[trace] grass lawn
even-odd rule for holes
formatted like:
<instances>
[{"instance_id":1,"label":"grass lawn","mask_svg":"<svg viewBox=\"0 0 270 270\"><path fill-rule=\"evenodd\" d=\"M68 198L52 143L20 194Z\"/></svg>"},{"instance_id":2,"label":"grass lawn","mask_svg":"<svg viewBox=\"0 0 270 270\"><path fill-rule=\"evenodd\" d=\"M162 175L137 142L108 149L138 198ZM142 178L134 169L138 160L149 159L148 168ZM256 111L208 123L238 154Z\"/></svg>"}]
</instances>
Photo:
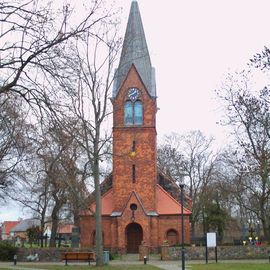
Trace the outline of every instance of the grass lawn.
<instances>
[{"instance_id":1,"label":"grass lawn","mask_svg":"<svg viewBox=\"0 0 270 270\"><path fill-rule=\"evenodd\" d=\"M100 267L84 265L71 265L67 266L63 265L47 265L41 264L43 265L24 265L21 267L30 268L40 269L63 270L82 270L86 269L101 270L155 270L162 269L157 267L149 265L128 265L110 266L112 265ZM188 266L188 269L193 270L270 270L270 263L225 263L221 263L215 264L216 263L202 264L192 264ZM3 268L2 269L0 265L0 270L20 269L20 266L9 268Z\"/></svg>"},{"instance_id":2,"label":"grass lawn","mask_svg":"<svg viewBox=\"0 0 270 270\"><path fill-rule=\"evenodd\" d=\"M266 264L260 263L261 264L249 263L251 264L245 263L219 263L217 264L206 264L190 265L189 269L192 270L269 270L270 268L270 263L264 263Z\"/></svg>"},{"instance_id":3,"label":"grass lawn","mask_svg":"<svg viewBox=\"0 0 270 270\"><path fill-rule=\"evenodd\" d=\"M71 265L67 266L63 265L39 265L41 266L35 265L28 265L22 267L31 268L45 269L58 270L83 270L87 269L103 270L126 270L124 269L131 270L142 270L140 269L147 270L160 270L160 268L154 266L148 265L131 265L111 266L106 266L100 267L84 265ZM1 270L5 270L2 268L0 268ZM16 269L15 266L14 269Z\"/></svg>"}]
</instances>

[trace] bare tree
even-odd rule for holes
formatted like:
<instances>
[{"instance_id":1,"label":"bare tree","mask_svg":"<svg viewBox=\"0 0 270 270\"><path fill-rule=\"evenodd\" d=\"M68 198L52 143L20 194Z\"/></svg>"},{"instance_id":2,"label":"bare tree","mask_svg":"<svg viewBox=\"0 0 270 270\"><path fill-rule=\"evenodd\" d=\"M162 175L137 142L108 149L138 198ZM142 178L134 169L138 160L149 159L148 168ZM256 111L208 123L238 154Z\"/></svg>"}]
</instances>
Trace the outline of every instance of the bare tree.
<instances>
[{"instance_id":1,"label":"bare tree","mask_svg":"<svg viewBox=\"0 0 270 270\"><path fill-rule=\"evenodd\" d=\"M46 223L52 223L52 233L50 242L50 246L55 246L55 239L59 222L66 217L61 214L66 205L69 205L71 209L69 218L74 218L74 222L78 225L78 219L79 211L86 207L87 201L86 199L87 195L85 191L85 179L89 176L86 172L81 170L80 166L85 167L81 158L81 151L79 146L74 139L74 137L65 132L61 127L51 120L48 124L38 125L34 128L30 129L25 133L25 139L28 139L28 143L27 154L22 162L17 166L13 173L13 179L15 183L7 194L10 198L18 202L25 208L30 209L34 216L40 220L41 226L41 233L44 233Z\"/></svg>"},{"instance_id":2,"label":"bare tree","mask_svg":"<svg viewBox=\"0 0 270 270\"><path fill-rule=\"evenodd\" d=\"M269 129L270 125L269 102L269 92L267 88L257 91L251 87L250 76L250 72L243 71L239 74L229 74L227 80L219 92L219 95L225 107L226 115L223 122L233 128L233 134L237 145L234 154L237 159L235 166L237 173L235 179L238 186L238 199L242 206L255 214L262 225L265 237L270 241L270 209L269 205L270 193L269 170L270 160L270 144Z\"/></svg>"},{"instance_id":3,"label":"bare tree","mask_svg":"<svg viewBox=\"0 0 270 270\"><path fill-rule=\"evenodd\" d=\"M104 146L111 136L102 134L102 124L108 115L108 98L112 81L113 65L120 43L116 38L115 30L116 24L112 23L111 17L113 13L109 8L104 8L105 0L93 1L84 19L74 24L78 18L70 6L64 5L60 13L53 13L52 1L44 5L39 5L37 1L21 2L21 4L11 1L6 1L0 6L2 29L1 38L4 42L0 52L1 62L0 69L2 79L0 87L0 95L6 95L12 92L21 97L30 104L38 104L40 110L48 108L52 111L54 116L60 118L58 112L68 116L72 115L76 117L80 123L80 127L76 136L78 142L85 148L88 164L91 169L95 185L96 202L97 208L96 214L97 226L97 251L98 259L97 264L103 264L102 236L101 229L99 177L100 173L99 161L102 157ZM53 169L57 170L56 160L52 160L47 172L56 173ZM71 136L71 129L66 122L66 118L62 118L60 122L64 125ZM70 44L76 44L70 51L69 49ZM93 47L89 46L93 42ZM88 111L89 107L93 109Z\"/></svg>"},{"instance_id":4,"label":"bare tree","mask_svg":"<svg viewBox=\"0 0 270 270\"><path fill-rule=\"evenodd\" d=\"M25 0L21 1L11 0L5 0L0 3L0 69L0 95L6 95L12 92L29 103L38 104L39 108L46 108L50 107L58 96L55 90L56 86L50 84L52 76L56 79L60 74L54 72L59 61L59 57L65 50L65 46L66 42L72 39L76 39L85 32L91 33L94 29L96 25L109 16L104 6L104 0L93 1L89 4L82 7L80 11L76 10L75 8L68 4L57 2L59 8L57 10L57 5L51 1L43 1ZM76 15L80 12L80 18ZM60 76L66 76L62 72Z\"/></svg>"},{"instance_id":5,"label":"bare tree","mask_svg":"<svg viewBox=\"0 0 270 270\"><path fill-rule=\"evenodd\" d=\"M183 135L172 134L171 136L167 136L165 140L165 144L158 149L158 166L178 182L185 182L189 187L189 195L192 200L192 214L191 218L192 234L194 237L195 224L199 219L203 205L209 199L209 185L213 182L215 174L216 155L211 148L213 140L212 138L207 138L201 131L192 131Z\"/></svg>"},{"instance_id":6,"label":"bare tree","mask_svg":"<svg viewBox=\"0 0 270 270\"><path fill-rule=\"evenodd\" d=\"M218 186L217 190L221 191L223 199L223 203L227 203L226 208L231 216L236 219L242 229L248 227L254 229L255 225L258 227L258 216L254 213L258 206L258 202L252 199L253 196L248 187L253 185L254 177L252 173L248 173L248 171L243 170L243 165L241 159L241 153L231 146L224 151L220 156L219 161L218 180L217 182Z\"/></svg>"},{"instance_id":7,"label":"bare tree","mask_svg":"<svg viewBox=\"0 0 270 270\"><path fill-rule=\"evenodd\" d=\"M59 223L61 219L60 215L66 205L71 206L74 220L78 225L78 218L79 212L87 202L86 197L87 195L85 191L85 179L88 175L80 172L79 166L83 163L79 159L81 152L80 148L73 135L71 135L55 122L51 122L43 135L44 138L41 142L42 148L39 149L38 154L39 157L42 161L46 178L46 182L48 182L48 192L50 195L51 201L50 205L51 211L51 220L52 224L50 246L55 246L55 239ZM77 131L74 126L69 130Z\"/></svg>"},{"instance_id":8,"label":"bare tree","mask_svg":"<svg viewBox=\"0 0 270 270\"><path fill-rule=\"evenodd\" d=\"M77 40L85 34L96 36L96 27L106 19L111 18L110 7L104 8L105 0L92 1L90 4L80 3L76 3L76 7L61 2L26 0L21 1L11 0L5 0L0 3L0 83L1 125L0 130L1 134L0 151L0 168L1 190L7 186L8 180L8 176L22 155L22 147L18 147L18 133L19 127L17 119L6 118L7 113L3 111L7 110L15 116L15 107L17 116L20 110L24 107L26 111L31 106L39 111L32 110L32 113L39 113L35 115L29 115L29 118L36 118L37 123L41 121L43 109L54 114L59 111L59 107L65 105L64 101L61 82L70 75L65 71L66 63L62 59L68 58L65 48L68 42ZM12 104L13 108L7 108L7 104ZM22 132L19 137L23 137ZM79 11L80 16L77 15Z\"/></svg>"},{"instance_id":9,"label":"bare tree","mask_svg":"<svg viewBox=\"0 0 270 270\"><path fill-rule=\"evenodd\" d=\"M49 208L51 201L51 196L49 192L49 182L44 172L41 168L41 164L39 164L38 157L32 154L31 161L27 166L27 170L22 167L16 168L16 172L14 175L14 179L16 180L16 184L12 186L8 195L9 198L18 203L25 209L30 210L34 218L40 220L40 232L42 236L45 231L48 220L47 218L49 214ZM43 247L43 238L41 238L41 247Z\"/></svg>"},{"instance_id":10,"label":"bare tree","mask_svg":"<svg viewBox=\"0 0 270 270\"><path fill-rule=\"evenodd\" d=\"M13 182L11 177L17 165L23 160L26 150L26 145L27 143L23 135L28 128L28 125L25 119L27 117L27 113L23 111L21 103L11 98L6 98L0 97L0 191L8 191L11 186ZM0 194L0 197L5 198L4 194Z\"/></svg>"},{"instance_id":11,"label":"bare tree","mask_svg":"<svg viewBox=\"0 0 270 270\"><path fill-rule=\"evenodd\" d=\"M42 146L39 143L37 139L38 133L36 128L25 121L24 124L25 125L20 134L24 142L23 154L20 160L13 169L13 171L8 173L7 177L12 183L5 192L6 197L17 202L25 208L30 209L34 216L36 218L40 220L41 228L41 232L44 232L46 219L45 220L48 209L48 205L50 200L49 189L49 184L46 177L43 166L37 153ZM16 159L16 154L14 154L12 159Z\"/></svg>"},{"instance_id":12,"label":"bare tree","mask_svg":"<svg viewBox=\"0 0 270 270\"><path fill-rule=\"evenodd\" d=\"M64 122L67 117L59 118L60 122L67 132L72 133L77 141L83 149L87 158L87 164L93 180L94 186L94 190L96 209L94 214L96 223L96 243L97 265L103 265L103 247L102 230L101 207L101 196L100 185L101 167L100 162L106 159L110 147L108 144L111 138L111 131L108 130L108 118L111 113L109 101L113 79L114 65L122 41L117 36L117 28L115 23L108 22L105 24L100 25L95 36L87 34L73 46L71 44L72 56L68 60L71 73L69 78L72 78L72 82L64 82L66 92L69 96L71 103L68 107L68 111L63 112L63 115L72 115L77 122L78 129L75 133L71 131L70 126Z\"/></svg>"},{"instance_id":13,"label":"bare tree","mask_svg":"<svg viewBox=\"0 0 270 270\"><path fill-rule=\"evenodd\" d=\"M250 61L251 65L257 68L259 68L264 71L269 71L270 69L270 52L269 48L265 46L261 53L258 53L254 55L252 59L250 59Z\"/></svg>"}]
</instances>

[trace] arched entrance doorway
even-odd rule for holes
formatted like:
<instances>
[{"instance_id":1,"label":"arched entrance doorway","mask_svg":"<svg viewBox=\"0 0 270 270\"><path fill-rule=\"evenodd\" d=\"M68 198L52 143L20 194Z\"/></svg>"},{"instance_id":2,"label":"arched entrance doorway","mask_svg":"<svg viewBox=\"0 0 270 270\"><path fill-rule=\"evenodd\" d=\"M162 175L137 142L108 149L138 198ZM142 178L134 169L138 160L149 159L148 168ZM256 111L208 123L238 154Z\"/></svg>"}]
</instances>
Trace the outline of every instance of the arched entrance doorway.
<instances>
[{"instance_id":1,"label":"arched entrance doorway","mask_svg":"<svg viewBox=\"0 0 270 270\"><path fill-rule=\"evenodd\" d=\"M137 223L130 223L126 228L127 249L127 253L138 253L139 251L139 246L141 243L143 239L143 231L141 226Z\"/></svg>"}]
</instances>

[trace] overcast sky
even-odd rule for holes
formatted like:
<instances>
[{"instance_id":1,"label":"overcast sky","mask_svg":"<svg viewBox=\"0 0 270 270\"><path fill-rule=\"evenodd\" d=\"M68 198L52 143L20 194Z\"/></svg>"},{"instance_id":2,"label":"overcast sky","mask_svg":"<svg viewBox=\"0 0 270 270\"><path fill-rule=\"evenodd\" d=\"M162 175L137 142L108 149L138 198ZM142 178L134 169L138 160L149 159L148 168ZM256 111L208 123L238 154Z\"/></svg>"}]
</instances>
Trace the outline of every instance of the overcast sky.
<instances>
[{"instance_id":1,"label":"overcast sky","mask_svg":"<svg viewBox=\"0 0 270 270\"><path fill-rule=\"evenodd\" d=\"M245 68L248 61L256 52L260 52L264 46L269 46L270 42L270 0L168 0L164 1L150 0L138 0L140 10L152 63L156 70L157 90L159 111L157 115L157 129L159 137L173 131L180 133L190 130L199 129L207 134L215 136L220 142L224 137L224 130L215 123L220 120L221 115L217 107L214 90L218 88L228 72ZM116 1L124 7L122 23L125 27L131 1L124 0Z\"/></svg>"},{"instance_id":2,"label":"overcast sky","mask_svg":"<svg viewBox=\"0 0 270 270\"><path fill-rule=\"evenodd\" d=\"M138 0L151 59L152 63L156 70L157 89L158 101L157 128L159 139L164 134L168 134L172 132L182 133L186 131L198 129L207 134L216 136L218 140L222 141L224 137L224 131L215 123L221 118L215 100L214 90L217 89L228 72L245 68L248 61L256 52L260 52L264 46L270 46L270 0L168 0L164 1L158 0ZM116 4L123 7L122 16L123 36L127 22L131 0L115 0ZM5 206L0 209L0 221L16 219L20 216L24 216L22 212L14 212Z\"/></svg>"}]
</instances>

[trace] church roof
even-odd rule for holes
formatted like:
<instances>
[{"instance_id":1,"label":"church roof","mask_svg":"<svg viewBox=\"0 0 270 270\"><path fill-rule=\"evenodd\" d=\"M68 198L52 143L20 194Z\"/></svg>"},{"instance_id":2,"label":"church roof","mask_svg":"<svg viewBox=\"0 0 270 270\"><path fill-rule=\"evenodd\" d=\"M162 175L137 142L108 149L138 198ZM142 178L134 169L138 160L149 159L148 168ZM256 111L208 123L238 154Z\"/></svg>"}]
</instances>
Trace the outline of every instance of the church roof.
<instances>
[{"instance_id":1,"label":"church roof","mask_svg":"<svg viewBox=\"0 0 270 270\"><path fill-rule=\"evenodd\" d=\"M111 215L114 209L113 198L113 189L110 189L109 191L105 193L102 197L102 207L101 209L102 215ZM95 212L96 206L95 201L91 206L91 210L94 212Z\"/></svg>"},{"instance_id":2,"label":"church roof","mask_svg":"<svg viewBox=\"0 0 270 270\"><path fill-rule=\"evenodd\" d=\"M152 67L145 36L143 26L139 9L137 1L133 1L131 5L123 46L119 64L118 68L115 73L115 78L113 90L113 98L116 96L133 63L140 76L148 92L152 97L156 97L155 73Z\"/></svg>"},{"instance_id":3,"label":"church roof","mask_svg":"<svg viewBox=\"0 0 270 270\"><path fill-rule=\"evenodd\" d=\"M159 215L167 215L180 214L182 213L181 208L181 204L178 202L167 192L159 185L157 185L156 196L156 201L157 211ZM185 215L190 215L191 213L191 211L190 211L184 207L183 210Z\"/></svg>"},{"instance_id":4,"label":"church roof","mask_svg":"<svg viewBox=\"0 0 270 270\"><path fill-rule=\"evenodd\" d=\"M156 199L157 213L147 213L139 199L138 199L142 206L144 212L148 215L180 215L181 213L181 204L178 202L167 192L159 185L156 185ZM113 190L112 188L102 196L102 215L121 216L123 212L113 212L114 208L113 199ZM192 213L188 209L184 207L184 213L185 215L189 215ZM94 202L91 206L93 212L94 210L95 212L95 204ZM89 212L88 212L89 215L91 213ZM136 194L135 192L135 196L137 196Z\"/></svg>"},{"instance_id":5,"label":"church roof","mask_svg":"<svg viewBox=\"0 0 270 270\"><path fill-rule=\"evenodd\" d=\"M181 214L180 192L179 188L173 179L172 179L167 175L159 169L158 171L157 188L157 212L150 212L146 213L148 216L151 215L155 216L161 214L159 215L170 214ZM102 206L102 215L121 216L123 212L113 212L114 208L113 201L113 193L112 184L113 180L112 178L112 174L109 174L101 184ZM192 205L192 201L190 197L184 192L184 214L191 214ZM91 209L94 213L95 209L95 202L94 195L90 203ZM85 211L81 211L81 215L91 215L91 211L87 210Z\"/></svg>"}]
</instances>

